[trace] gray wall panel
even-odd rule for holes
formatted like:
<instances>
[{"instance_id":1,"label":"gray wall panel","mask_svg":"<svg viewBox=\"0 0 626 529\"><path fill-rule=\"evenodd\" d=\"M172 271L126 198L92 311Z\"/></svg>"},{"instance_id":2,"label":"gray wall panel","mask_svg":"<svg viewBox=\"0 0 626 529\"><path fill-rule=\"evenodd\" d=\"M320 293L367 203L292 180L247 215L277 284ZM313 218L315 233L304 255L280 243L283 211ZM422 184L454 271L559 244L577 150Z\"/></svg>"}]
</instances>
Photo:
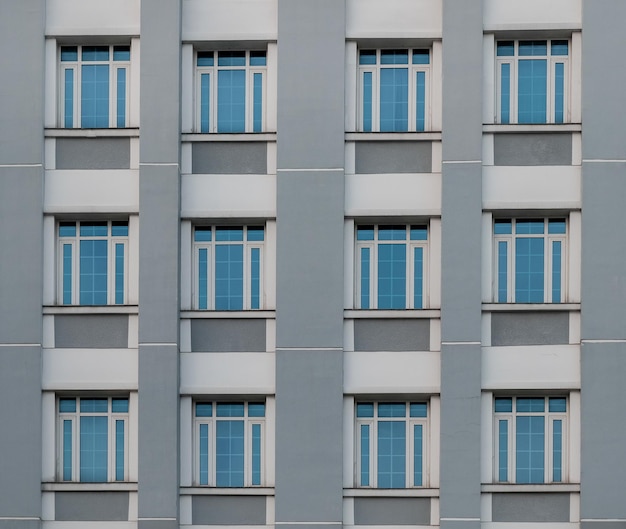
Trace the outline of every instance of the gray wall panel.
<instances>
[{"instance_id":1,"label":"gray wall panel","mask_svg":"<svg viewBox=\"0 0 626 529\"><path fill-rule=\"evenodd\" d=\"M431 503L430 498L354 498L354 520L356 525L430 525Z\"/></svg>"},{"instance_id":2,"label":"gray wall panel","mask_svg":"<svg viewBox=\"0 0 626 529\"><path fill-rule=\"evenodd\" d=\"M56 169L128 169L130 165L130 138L56 138Z\"/></svg>"},{"instance_id":3,"label":"gray wall panel","mask_svg":"<svg viewBox=\"0 0 626 529\"><path fill-rule=\"evenodd\" d=\"M76 315L64 315L58 314L54 316L55 340L55 346L61 348L128 348L128 316L111 314L91 315L84 314Z\"/></svg>"},{"instance_id":4,"label":"gray wall panel","mask_svg":"<svg viewBox=\"0 0 626 529\"><path fill-rule=\"evenodd\" d=\"M180 525L178 520L139 520L137 523L137 529L180 529Z\"/></svg>"},{"instance_id":5,"label":"gray wall panel","mask_svg":"<svg viewBox=\"0 0 626 529\"><path fill-rule=\"evenodd\" d=\"M354 321L354 351L428 351L430 347L430 320L426 319L362 319Z\"/></svg>"},{"instance_id":6,"label":"gray wall panel","mask_svg":"<svg viewBox=\"0 0 626 529\"><path fill-rule=\"evenodd\" d=\"M60 521L128 521L129 492L120 492L100 491L94 492L83 491L79 492L55 492L55 520Z\"/></svg>"},{"instance_id":7,"label":"gray wall panel","mask_svg":"<svg viewBox=\"0 0 626 529\"><path fill-rule=\"evenodd\" d=\"M512 493L492 494L492 522L570 522L570 493L523 493Z\"/></svg>"},{"instance_id":8,"label":"gray wall panel","mask_svg":"<svg viewBox=\"0 0 626 529\"><path fill-rule=\"evenodd\" d=\"M491 317L491 346L569 344L569 312L492 312Z\"/></svg>"},{"instance_id":9,"label":"gray wall panel","mask_svg":"<svg viewBox=\"0 0 626 529\"><path fill-rule=\"evenodd\" d=\"M613 521L599 520L597 521L583 521L579 524L581 529L626 529L626 521Z\"/></svg>"},{"instance_id":10,"label":"gray wall panel","mask_svg":"<svg viewBox=\"0 0 626 529\"><path fill-rule=\"evenodd\" d=\"M194 496L192 499L192 523L195 525L266 525L266 496Z\"/></svg>"},{"instance_id":11,"label":"gray wall panel","mask_svg":"<svg viewBox=\"0 0 626 529\"><path fill-rule=\"evenodd\" d=\"M546 133L510 134L494 134L494 166L531 166L554 165L572 165L572 137L570 133L550 134Z\"/></svg>"},{"instance_id":12,"label":"gray wall panel","mask_svg":"<svg viewBox=\"0 0 626 529\"><path fill-rule=\"evenodd\" d=\"M267 144L263 142L206 142L206 143L192 143L192 173L209 174L267 174Z\"/></svg>"},{"instance_id":13,"label":"gray wall panel","mask_svg":"<svg viewBox=\"0 0 626 529\"><path fill-rule=\"evenodd\" d=\"M364 141L355 143L355 173L360 174L409 173L432 173L432 142L380 141Z\"/></svg>"},{"instance_id":14,"label":"gray wall panel","mask_svg":"<svg viewBox=\"0 0 626 529\"><path fill-rule=\"evenodd\" d=\"M37 520L0 520L0 529L40 529L41 525L41 522Z\"/></svg>"},{"instance_id":15,"label":"gray wall panel","mask_svg":"<svg viewBox=\"0 0 626 529\"><path fill-rule=\"evenodd\" d=\"M193 352L264 352L266 348L266 321L262 319L191 319L191 344Z\"/></svg>"}]
</instances>

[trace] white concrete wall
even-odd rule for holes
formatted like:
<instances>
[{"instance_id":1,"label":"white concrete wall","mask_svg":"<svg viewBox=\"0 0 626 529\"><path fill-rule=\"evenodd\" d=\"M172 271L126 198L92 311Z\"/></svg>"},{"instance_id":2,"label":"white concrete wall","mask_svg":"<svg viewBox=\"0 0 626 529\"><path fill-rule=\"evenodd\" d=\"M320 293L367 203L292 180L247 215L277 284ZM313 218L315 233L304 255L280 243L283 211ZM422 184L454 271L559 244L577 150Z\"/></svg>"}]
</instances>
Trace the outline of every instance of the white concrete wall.
<instances>
[{"instance_id":1,"label":"white concrete wall","mask_svg":"<svg viewBox=\"0 0 626 529\"><path fill-rule=\"evenodd\" d=\"M126 35L140 35L140 0L108 0L104 2L100 0L46 0L46 35L61 35L65 36L78 35L101 35L105 36Z\"/></svg>"},{"instance_id":2,"label":"white concrete wall","mask_svg":"<svg viewBox=\"0 0 626 529\"><path fill-rule=\"evenodd\" d=\"M386 0L382 2L378 0L346 0L346 35L348 39L369 38L436 38L442 34L442 0Z\"/></svg>"},{"instance_id":3,"label":"white concrete wall","mask_svg":"<svg viewBox=\"0 0 626 529\"><path fill-rule=\"evenodd\" d=\"M551 0L547 2L543 0L483 0L484 27L486 31L509 29L575 29L582 27L582 0Z\"/></svg>"}]
</instances>

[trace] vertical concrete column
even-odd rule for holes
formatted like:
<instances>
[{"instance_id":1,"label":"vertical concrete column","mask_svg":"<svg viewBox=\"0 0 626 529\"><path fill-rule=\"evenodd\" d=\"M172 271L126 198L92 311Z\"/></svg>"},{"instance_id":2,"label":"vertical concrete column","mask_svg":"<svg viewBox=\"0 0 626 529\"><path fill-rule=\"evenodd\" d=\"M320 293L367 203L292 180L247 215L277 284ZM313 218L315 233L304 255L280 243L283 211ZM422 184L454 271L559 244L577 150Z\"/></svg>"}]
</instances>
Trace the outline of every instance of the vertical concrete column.
<instances>
[{"instance_id":1,"label":"vertical concrete column","mask_svg":"<svg viewBox=\"0 0 626 529\"><path fill-rule=\"evenodd\" d=\"M482 138L482 3L463 0L443 0L443 108L442 223L442 312L441 383L441 475L440 524L442 529L480 528L480 448L481 436L480 413L481 378L481 286Z\"/></svg>"},{"instance_id":2,"label":"vertical concrete column","mask_svg":"<svg viewBox=\"0 0 626 529\"><path fill-rule=\"evenodd\" d=\"M344 0L278 0L278 106L277 129L277 271L276 405L276 521L286 529L304 522L311 528L341 526L342 520L343 252L344 173L344 87L345 9Z\"/></svg>"},{"instance_id":3,"label":"vertical concrete column","mask_svg":"<svg viewBox=\"0 0 626 529\"><path fill-rule=\"evenodd\" d=\"M0 2L0 86L0 376L0 451L1 456L0 485L0 528L31 529L40 527L41 509L41 366L43 271L42 267L43 229L43 131L44 39L45 1L41 0L26 0L18 2ZM53 443L53 438L43 441Z\"/></svg>"},{"instance_id":4,"label":"vertical concrete column","mask_svg":"<svg viewBox=\"0 0 626 529\"><path fill-rule=\"evenodd\" d=\"M581 484L581 516L583 529L615 527L626 524L626 504L621 493L626 469L622 439L626 434L626 409L623 404L623 388L626 369L626 238L623 228L626 224L626 128L621 110L626 106L626 71L620 67L626 47L626 35L619 27L626 18L626 3L619 0L583 0L583 61L582 68L583 100L583 149L582 279L581 422L582 434L581 473L584 478Z\"/></svg>"},{"instance_id":5,"label":"vertical concrete column","mask_svg":"<svg viewBox=\"0 0 626 529\"><path fill-rule=\"evenodd\" d=\"M179 308L179 247L180 173L179 165L180 133L180 88L181 0L149 0L141 3L140 152L139 268L139 496L138 504L139 529L178 529L178 441L179 437L178 402L179 369L178 348Z\"/></svg>"}]
</instances>

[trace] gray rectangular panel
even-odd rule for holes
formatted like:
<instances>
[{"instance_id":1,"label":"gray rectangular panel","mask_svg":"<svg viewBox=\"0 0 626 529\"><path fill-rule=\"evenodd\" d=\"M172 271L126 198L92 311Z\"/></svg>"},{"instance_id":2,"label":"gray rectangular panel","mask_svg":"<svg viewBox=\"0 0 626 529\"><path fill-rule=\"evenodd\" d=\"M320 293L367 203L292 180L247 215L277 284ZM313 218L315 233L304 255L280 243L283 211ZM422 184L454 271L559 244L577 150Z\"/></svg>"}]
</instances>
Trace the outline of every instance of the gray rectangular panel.
<instances>
[{"instance_id":1,"label":"gray rectangular panel","mask_svg":"<svg viewBox=\"0 0 626 529\"><path fill-rule=\"evenodd\" d=\"M194 496L192 499L192 523L195 525L266 525L266 496Z\"/></svg>"},{"instance_id":2,"label":"gray rectangular panel","mask_svg":"<svg viewBox=\"0 0 626 529\"><path fill-rule=\"evenodd\" d=\"M267 144L263 142L206 142L206 143L192 143L192 173L199 174L267 174Z\"/></svg>"},{"instance_id":3,"label":"gray rectangular panel","mask_svg":"<svg viewBox=\"0 0 626 529\"><path fill-rule=\"evenodd\" d=\"M137 520L137 529L180 529L180 525L178 519L171 520L167 519L163 520L155 520Z\"/></svg>"},{"instance_id":4,"label":"gray rectangular panel","mask_svg":"<svg viewBox=\"0 0 626 529\"><path fill-rule=\"evenodd\" d=\"M491 346L569 344L569 312L492 312L491 317Z\"/></svg>"},{"instance_id":5,"label":"gray rectangular panel","mask_svg":"<svg viewBox=\"0 0 626 529\"><path fill-rule=\"evenodd\" d=\"M570 522L570 493L526 493L516 492L514 493L492 494L492 522Z\"/></svg>"},{"instance_id":6,"label":"gray rectangular panel","mask_svg":"<svg viewBox=\"0 0 626 529\"><path fill-rule=\"evenodd\" d=\"M56 169L128 169L130 165L130 138L56 138Z\"/></svg>"},{"instance_id":7,"label":"gray rectangular panel","mask_svg":"<svg viewBox=\"0 0 626 529\"><path fill-rule=\"evenodd\" d=\"M84 491L80 492L55 492L55 520L60 521L128 521L129 509L129 492L96 491L98 492Z\"/></svg>"},{"instance_id":8,"label":"gray rectangular panel","mask_svg":"<svg viewBox=\"0 0 626 529\"><path fill-rule=\"evenodd\" d=\"M55 346L61 348L128 348L128 315L103 314L95 315L88 314L64 315L58 314L54 316L55 338Z\"/></svg>"},{"instance_id":9,"label":"gray rectangular panel","mask_svg":"<svg viewBox=\"0 0 626 529\"><path fill-rule=\"evenodd\" d=\"M192 352L265 352L266 348L266 319L191 319L191 338Z\"/></svg>"},{"instance_id":10,"label":"gray rectangular panel","mask_svg":"<svg viewBox=\"0 0 626 529\"><path fill-rule=\"evenodd\" d=\"M356 525L431 525L430 516L431 502L430 498L354 498L354 521Z\"/></svg>"},{"instance_id":11,"label":"gray rectangular panel","mask_svg":"<svg viewBox=\"0 0 626 529\"><path fill-rule=\"evenodd\" d=\"M535 166L572 165L572 135L568 133L528 133L512 134L494 134L494 166Z\"/></svg>"},{"instance_id":12,"label":"gray rectangular panel","mask_svg":"<svg viewBox=\"0 0 626 529\"><path fill-rule=\"evenodd\" d=\"M430 319L356 319L354 323L354 351L428 351L430 347Z\"/></svg>"},{"instance_id":13,"label":"gray rectangular panel","mask_svg":"<svg viewBox=\"0 0 626 529\"><path fill-rule=\"evenodd\" d=\"M432 142L384 141L360 141L355 143L355 174L413 173L432 173Z\"/></svg>"}]
</instances>

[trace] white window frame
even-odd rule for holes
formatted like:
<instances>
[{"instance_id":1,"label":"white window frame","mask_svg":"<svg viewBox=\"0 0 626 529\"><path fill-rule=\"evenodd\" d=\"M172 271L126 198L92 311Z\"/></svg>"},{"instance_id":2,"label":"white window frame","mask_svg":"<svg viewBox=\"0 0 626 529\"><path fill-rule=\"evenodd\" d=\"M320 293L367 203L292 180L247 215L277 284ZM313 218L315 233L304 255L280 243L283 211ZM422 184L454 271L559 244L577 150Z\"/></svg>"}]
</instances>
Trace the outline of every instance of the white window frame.
<instances>
[{"instance_id":1,"label":"white window frame","mask_svg":"<svg viewBox=\"0 0 626 529\"><path fill-rule=\"evenodd\" d=\"M544 221L544 234L516 234L516 221L524 218L509 218L503 220L511 220L512 234L495 234L492 227L493 245L493 259L492 264L493 268L492 289L494 303L498 303L498 259L499 251L498 246L500 242L507 242L507 303L518 303L515 298L515 239L520 238L539 238L544 239L544 298L543 303L566 303L568 299L568 269L569 257L568 238L570 230L569 217L547 217L539 219ZM561 300L557 302L552 302L552 288L553 284L552 273L553 253L552 242L561 242ZM557 218L565 218L565 234L548 234L548 222ZM494 219L494 226L496 220L501 220L501 218Z\"/></svg>"},{"instance_id":2,"label":"white window frame","mask_svg":"<svg viewBox=\"0 0 626 529\"><path fill-rule=\"evenodd\" d=\"M82 61L82 49L86 45L76 45L77 51L77 61L61 61L61 48L69 46L61 44L58 48L58 63L59 67L58 86L58 128L65 128L65 70L73 71L73 124L71 128L81 128L81 102L82 98L81 89L82 65L109 65L109 124L107 128L118 128L117 121L117 89L118 69L122 68L126 70L125 91L125 122L123 128L129 127L130 117L130 84L132 53L132 47L129 42L128 46L131 54L131 60L113 60L114 48L120 45L109 45L109 59L105 61ZM97 44L94 46L102 46Z\"/></svg>"},{"instance_id":3,"label":"white window frame","mask_svg":"<svg viewBox=\"0 0 626 529\"><path fill-rule=\"evenodd\" d=\"M545 412L517 412L516 407L517 396L513 396L513 412L495 412L495 408L493 414L493 477L494 483L516 483L516 429L515 422L517 416L545 416L546 424L544 446L544 458L545 479L543 483L569 483L569 449L570 427L569 417L571 406L569 395L531 396L529 398L545 398ZM560 481L555 482L553 474L553 446L554 436L553 432L555 420L562 420L562 475ZM507 434L508 444L507 449L508 463L507 474L508 480L504 482L499 480L499 420L507 420ZM549 401L550 397L566 398L566 412L549 412ZM502 397L495 394L493 402L495 406L495 399Z\"/></svg>"},{"instance_id":4,"label":"white window frame","mask_svg":"<svg viewBox=\"0 0 626 529\"><path fill-rule=\"evenodd\" d=\"M267 50L245 50L245 66L218 66L218 53L232 50L212 50L214 66L197 66L198 54L201 50L195 50L194 55L195 74L194 131L198 133L202 133L201 126L201 75L210 74L209 123L209 133L218 133L217 127L218 91L218 71L223 70L242 70L246 72L245 101L246 105L245 114L245 133L254 133L254 74L262 74L262 105L261 132L266 132L267 114ZM250 55L250 51L266 51L266 66L250 66Z\"/></svg>"},{"instance_id":5,"label":"white window frame","mask_svg":"<svg viewBox=\"0 0 626 529\"><path fill-rule=\"evenodd\" d=\"M570 94L571 86L571 69L570 64L572 52L572 39L559 38L561 39L497 39L495 52L496 62L496 122L502 125L502 107L501 103L502 91L502 64L510 64L510 95L509 124L518 124L518 60L533 59L546 59L548 71L546 75L548 79L546 109L546 124L556 124L555 115L555 69L557 63L564 63L564 69L563 75L564 79L563 123L571 123L572 119L571 98ZM547 44L547 54L543 56L519 56L519 43L528 40L545 40ZM567 40L568 45L568 56L551 56L551 42ZM497 56L497 46L499 42L514 42L514 56Z\"/></svg>"},{"instance_id":6,"label":"white window frame","mask_svg":"<svg viewBox=\"0 0 626 529\"><path fill-rule=\"evenodd\" d=\"M80 481L80 416L106 416L108 420L107 467L107 482L129 482L129 430L130 398L126 395L111 397L106 397L108 401L108 412L80 412L80 401L81 397L77 397L61 395L56 397L57 439L57 453L56 474L58 482L75 482L88 483ZM63 423L68 420L72 421L72 478L68 481L63 479ZM115 425L118 420L124 421L124 480L115 480L116 469L115 464L115 446L116 438ZM129 402L129 412L112 412L112 398L126 398ZM60 412L60 400L67 398L76 398L76 412ZM100 396L93 397L82 397L87 399L96 398L105 398Z\"/></svg>"}]
</instances>

